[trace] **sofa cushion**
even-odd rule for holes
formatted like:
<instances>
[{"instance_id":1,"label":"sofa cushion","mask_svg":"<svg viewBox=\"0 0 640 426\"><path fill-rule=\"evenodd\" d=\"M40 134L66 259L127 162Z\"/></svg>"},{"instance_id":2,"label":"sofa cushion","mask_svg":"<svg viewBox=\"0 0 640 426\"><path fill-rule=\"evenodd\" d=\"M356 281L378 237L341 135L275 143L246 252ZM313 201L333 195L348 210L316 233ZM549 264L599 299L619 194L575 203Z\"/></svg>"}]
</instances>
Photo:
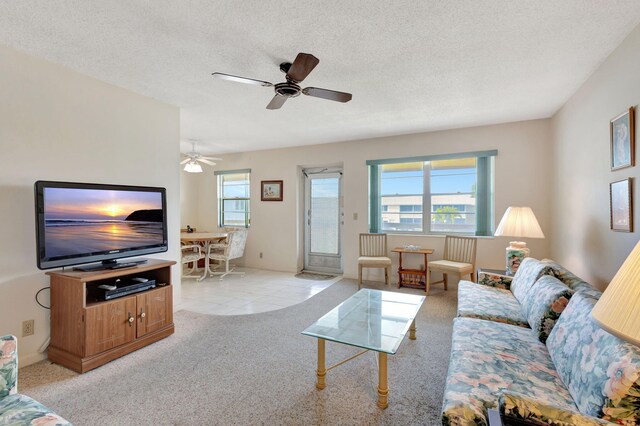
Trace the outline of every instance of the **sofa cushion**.
<instances>
[{"instance_id":1,"label":"sofa cushion","mask_svg":"<svg viewBox=\"0 0 640 426\"><path fill-rule=\"evenodd\" d=\"M529 329L506 324L472 318L455 318L453 328L452 349L444 397L442 418L445 425L486 425L486 408L497 408L499 392L506 390L516 392L543 402L569 410L577 409L564 385L558 376L546 348Z\"/></svg>"},{"instance_id":2,"label":"sofa cushion","mask_svg":"<svg viewBox=\"0 0 640 426\"><path fill-rule=\"evenodd\" d=\"M0 400L0 424L15 425L38 425L55 426L70 425L70 423L45 406L29 397L21 394L12 394Z\"/></svg>"},{"instance_id":3,"label":"sofa cushion","mask_svg":"<svg viewBox=\"0 0 640 426\"><path fill-rule=\"evenodd\" d=\"M552 270L535 258L528 257L523 260L514 277L511 284L511 290L518 301L523 304L526 296L537 281L542 275L549 274Z\"/></svg>"},{"instance_id":4,"label":"sofa cushion","mask_svg":"<svg viewBox=\"0 0 640 426\"><path fill-rule=\"evenodd\" d=\"M483 319L526 327L530 325L522 312L520 304L510 291L494 287L490 287L463 280L459 282L458 293L458 316Z\"/></svg>"},{"instance_id":5,"label":"sofa cushion","mask_svg":"<svg viewBox=\"0 0 640 426\"><path fill-rule=\"evenodd\" d=\"M553 276L546 275L539 278L535 285L535 289L529 292L527 295L525 303L522 307L529 325L534 331L542 343L544 343L574 293L575 292Z\"/></svg>"},{"instance_id":6,"label":"sofa cushion","mask_svg":"<svg viewBox=\"0 0 640 426\"><path fill-rule=\"evenodd\" d=\"M582 292L576 292L546 341L548 348L559 375L571 393L579 409L582 413L622 424L635 424L640 417L640 348L625 342L600 328L591 318L591 311L597 300L586 295Z\"/></svg>"}]
</instances>

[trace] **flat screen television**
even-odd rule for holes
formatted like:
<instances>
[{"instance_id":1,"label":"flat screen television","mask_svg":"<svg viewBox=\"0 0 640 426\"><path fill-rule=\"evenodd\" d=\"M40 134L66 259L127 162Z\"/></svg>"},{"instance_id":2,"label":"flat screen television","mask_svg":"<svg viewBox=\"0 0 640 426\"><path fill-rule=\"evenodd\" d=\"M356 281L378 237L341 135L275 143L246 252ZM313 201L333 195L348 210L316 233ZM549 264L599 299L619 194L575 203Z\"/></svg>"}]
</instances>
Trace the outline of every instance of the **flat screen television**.
<instances>
[{"instance_id":1,"label":"flat screen television","mask_svg":"<svg viewBox=\"0 0 640 426\"><path fill-rule=\"evenodd\" d=\"M44 269L97 262L102 263L75 268L80 270L109 269L131 266L137 262L124 263L115 261L118 259L168 251L166 208L166 188L67 182L37 181L35 185L37 259L37 268Z\"/></svg>"}]
</instances>

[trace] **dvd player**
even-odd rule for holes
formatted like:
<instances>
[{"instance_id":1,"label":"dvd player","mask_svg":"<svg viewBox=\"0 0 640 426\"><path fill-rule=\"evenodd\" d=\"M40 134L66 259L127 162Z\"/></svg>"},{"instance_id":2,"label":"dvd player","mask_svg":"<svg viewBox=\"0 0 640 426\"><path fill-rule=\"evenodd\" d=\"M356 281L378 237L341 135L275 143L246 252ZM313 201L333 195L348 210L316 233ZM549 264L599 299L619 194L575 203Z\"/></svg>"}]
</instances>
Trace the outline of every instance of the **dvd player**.
<instances>
[{"instance_id":1,"label":"dvd player","mask_svg":"<svg viewBox=\"0 0 640 426\"><path fill-rule=\"evenodd\" d=\"M125 283L121 282L117 282L117 289L109 290L97 287L90 289L90 295L99 300L109 300L145 291L156 287L156 280L147 280L149 281L141 282L129 281Z\"/></svg>"}]
</instances>

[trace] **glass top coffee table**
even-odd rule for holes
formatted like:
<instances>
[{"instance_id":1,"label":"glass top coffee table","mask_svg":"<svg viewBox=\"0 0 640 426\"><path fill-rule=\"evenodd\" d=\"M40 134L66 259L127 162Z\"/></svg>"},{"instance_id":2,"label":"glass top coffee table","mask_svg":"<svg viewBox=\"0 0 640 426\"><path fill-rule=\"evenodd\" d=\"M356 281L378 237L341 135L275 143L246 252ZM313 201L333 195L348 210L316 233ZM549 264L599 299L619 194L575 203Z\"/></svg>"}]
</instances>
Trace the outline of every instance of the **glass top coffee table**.
<instances>
[{"instance_id":1,"label":"glass top coffee table","mask_svg":"<svg viewBox=\"0 0 640 426\"><path fill-rule=\"evenodd\" d=\"M325 380L326 372L370 350L378 352L379 360L378 406L385 409L388 405L387 366L387 354L395 354L408 331L410 340L415 340L415 318L426 297L422 296L367 289L362 289L326 314L302 332L302 334L318 338L318 362L316 387L323 390L326 386ZM327 340L362 348L363 351L328 368L325 367L325 344Z\"/></svg>"}]
</instances>

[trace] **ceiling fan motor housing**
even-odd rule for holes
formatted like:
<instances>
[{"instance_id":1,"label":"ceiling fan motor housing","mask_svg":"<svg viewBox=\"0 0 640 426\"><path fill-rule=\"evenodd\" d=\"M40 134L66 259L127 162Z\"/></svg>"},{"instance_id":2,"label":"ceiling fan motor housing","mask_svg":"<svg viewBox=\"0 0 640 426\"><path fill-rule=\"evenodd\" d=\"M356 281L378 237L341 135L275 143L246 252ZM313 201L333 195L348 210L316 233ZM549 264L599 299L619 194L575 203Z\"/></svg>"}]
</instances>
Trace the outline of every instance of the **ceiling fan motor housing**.
<instances>
[{"instance_id":1,"label":"ceiling fan motor housing","mask_svg":"<svg viewBox=\"0 0 640 426\"><path fill-rule=\"evenodd\" d=\"M290 81L286 81L288 82L281 83L274 85L274 89L276 93L282 96L289 98L296 97L300 95L301 89L298 85Z\"/></svg>"}]
</instances>

